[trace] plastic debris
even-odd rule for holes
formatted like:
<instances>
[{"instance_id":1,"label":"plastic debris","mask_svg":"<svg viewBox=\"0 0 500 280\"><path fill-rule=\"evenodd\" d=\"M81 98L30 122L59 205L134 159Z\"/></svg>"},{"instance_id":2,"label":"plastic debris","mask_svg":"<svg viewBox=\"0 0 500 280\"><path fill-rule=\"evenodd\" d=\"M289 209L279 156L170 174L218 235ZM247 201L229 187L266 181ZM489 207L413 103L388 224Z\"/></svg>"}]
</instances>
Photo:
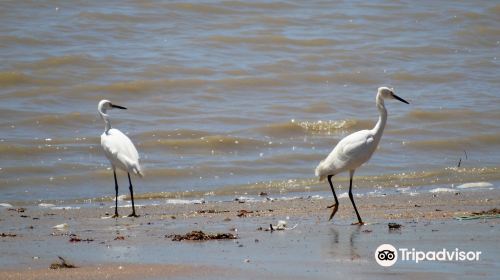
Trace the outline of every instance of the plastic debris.
<instances>
[{"instance_id":1,"label":"plastic debris","mask_svg":"<svg viewBox=\"0 0 500 280\"><path fill-rule=\"evenodd\" d=\"M289 228L287 226L287 222L283 220L279 220L277 224L275 225L271 224L270 223L269 228L265 228L265 229L261 227L257 228L257 230L265 231L269 231L273 232L274 231L291 230L295 229L298 225L299 224L295 224L293 227Z\"/></svg>"},{"instance_id":2,"label":"plastic debris","mask_svg":"<svg viewBox=\"0 0 500 280\"><path fill-rule=\"evenodd\" d=\"M67 223L62 223L64 224L60 224L53 227L53 229L60 230L64 230L70 227L69 226Z\"/></svg>"}]
</instances>

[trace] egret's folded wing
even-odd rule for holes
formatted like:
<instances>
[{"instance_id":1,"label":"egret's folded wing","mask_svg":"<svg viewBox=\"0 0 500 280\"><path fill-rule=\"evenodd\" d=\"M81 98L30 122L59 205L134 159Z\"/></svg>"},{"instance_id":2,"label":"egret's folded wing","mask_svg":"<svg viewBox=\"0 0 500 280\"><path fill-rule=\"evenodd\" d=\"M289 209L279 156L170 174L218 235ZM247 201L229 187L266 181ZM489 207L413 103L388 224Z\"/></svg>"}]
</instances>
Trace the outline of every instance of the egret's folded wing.
<instances>
[{"instance_id":1,"label":"egret's folded wing","mask_svg":"<svg viewBox=\"0 0 500 280\"><path fill-rule=\"evenodd\" d=\"M112 129L111 131L110 129L110 134L113 139L108 142L114 142L112 143L113 149L114 149L118 152L117 153L122 155L132 162L137 162L139 159L139 155L136 148L135 147L131 140L124 134L120 131L116 129Z\"/></svg>"},{"instance_id":2,"label":"egret's folded wing","mask_svg":"<svg viewBox=\"0 0 500 280\"><path fill-rule=\"evenodd\" d=\"M341 144L342 146L341 152L338 158L345 162L349 161L354 159L363 158L365 154L370 154L371 149L374 144L374 139L372 135L364 131L359 131L359 132L351 135L343 139Z\"/></svg>"}]
</instances>

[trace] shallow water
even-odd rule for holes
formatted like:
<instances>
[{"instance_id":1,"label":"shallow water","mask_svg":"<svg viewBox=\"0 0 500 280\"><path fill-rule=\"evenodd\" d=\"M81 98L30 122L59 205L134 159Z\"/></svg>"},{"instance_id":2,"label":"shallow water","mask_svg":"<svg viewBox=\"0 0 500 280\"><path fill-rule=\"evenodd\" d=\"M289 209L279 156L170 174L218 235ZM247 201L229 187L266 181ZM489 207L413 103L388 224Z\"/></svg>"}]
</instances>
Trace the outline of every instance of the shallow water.
<instances>
[{"instance_id":1,"label":"shallow water","mask_svg":"<svg viewBox=\"0 0 500 280\"><path fill-rule=\"evenodd\" d=\"M146 174L144 179L133 179L138 198L218 196L266 191L279 193L329 190L326 184L316 184L313 169L330 151L340 138L359 129L371 128L378 117L374 102L377 86L388 85L411 103L387 102L389 120L379 149L369 163L357 171L356 185L369 191L380 186L388 188L429 185L448 187L467 182L500 182L500 126L499 95L500 5L494 1L443 1L422 5L414 1L339 2L323 1L260 1L254 2L226 1L192 1L149 3L134 1L101 3L44 1L1 1L0 9L0 197L3 202L100 198L113 196L112 173L99 145L104 125L97 114L97 101L105 98L130 109L111 113L112 125L128 134L137 145ZM120 172L121 193L127 193L125 176ZM346 186L346 175L341 175L335 182ZM461 158L461 168L454 169Z\"/></svg>"}]
</instances>

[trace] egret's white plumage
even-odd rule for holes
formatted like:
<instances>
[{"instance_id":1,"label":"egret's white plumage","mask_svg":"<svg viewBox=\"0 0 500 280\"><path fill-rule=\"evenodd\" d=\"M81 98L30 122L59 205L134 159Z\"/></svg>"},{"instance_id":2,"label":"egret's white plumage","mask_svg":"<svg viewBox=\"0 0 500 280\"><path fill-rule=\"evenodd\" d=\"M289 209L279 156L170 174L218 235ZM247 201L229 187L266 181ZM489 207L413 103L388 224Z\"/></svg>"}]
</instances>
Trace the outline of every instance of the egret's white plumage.
<instances>
[{"instance_id":1,"label":"egret's white plumage","mask_svg":"<svg viewBox=\"0 0 500 280\"><path fill-rule=\"evenodd\" d=\"M139 156L137 151L134 145L129 138L118 129L111 128L107 132L105 131L101 136L101 145L107 158L108 158L114 168L118 168L126 172L132 172L142 177L143 176L139 162Z\"/></svg>"},{"instance_id":2,"label":"egret's white plumage","mask_svg":"<svg viewBox=\"0 0 500 280\"><path fill-rule=\"evenodd\" d=\"M392 89L385 87L379 87L376 99L376 104L380 115L378 121L373 129L369 130L364 130L356 132L347 136L340 141L338 143L326 159L322 160L316 168L315 175L319 177L320 182L327 177L335 199L335 204L329 207L334 207L330 219L334 216L338 208L338 201L330 178L335 175L346 171L350 171L350 183L349 196L356 212L359 224L362 224L362 222L353 199L352 192L352 180L355 170L364 163L369 160L377 148L382 136L387 120L387 111L384 103L384 99L396 99L408 104L405 100L395 95Z\"/></svg>"},{"instance_id":3,"label":"egret's white plumage","mask_svg":"<svg viewBox=\"0 0 500 280\"><path fill-rule=\"evenodd\" d=\"M326 159L320 162L315 171L316 175L320 177L320 181L324 180L329 175L334 175L348 170L355 169L370 159L376 148L381 137L376 137L375 133L370 130L362 130L347 136L340 141Z\"/></svg>"},{"instance_id":4,"label":"egret's white plumage","mask_svg":"<svg viewBox=\"0 0 500 280\"><path fill-rule=\"evenodd\" d=\"M118 186L116 176L116 168L120 169L127 172L130 185L129 187L131 195L133 213L129 216L136 216L133 195L133 189L129 173L131 172L142 177L143 175L139 161L139 155L134 145L130 139L118 129L111 128L109 116L106 111L114 108L123 109L127 109L124 107L116 105L107 100L101 100L98 105L98 111L105 123L105 130L101 136L101 145L105 154L112 166L114 174L116 195L115 216L118 216L117 208Z\"/></svg>"}]
</instances>

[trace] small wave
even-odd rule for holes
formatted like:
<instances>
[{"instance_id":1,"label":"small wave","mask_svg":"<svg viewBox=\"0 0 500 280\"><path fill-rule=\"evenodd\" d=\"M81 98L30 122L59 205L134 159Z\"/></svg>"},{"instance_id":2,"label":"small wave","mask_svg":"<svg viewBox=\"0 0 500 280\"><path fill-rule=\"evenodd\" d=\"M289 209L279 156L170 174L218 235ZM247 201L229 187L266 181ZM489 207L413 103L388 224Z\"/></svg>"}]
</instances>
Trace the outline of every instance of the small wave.
<instances>
[{"instance_id":1,"label":"small wave","mask_svg":"<svg viewBox=\"0 0 500 280\"><path fill-rule=\"evenodd\" d=\"M483 13L479 13L470 11L462 14L462 17L466 19L478 20L479 19L485 18L486 15Z\"/></svg>"},{"instance_id":2,"label":"small wave","mask_svg":"<svg viewBox=\"0 0 500 280\"><path fill-rule=\"evenodd\" d=\"M58 154L70 151L84 154L91 153L95 154L99 152L97 147L94 146L100 141L96 138L85 138L63 139L54 139L48 138L46 139L41 139L28 141L10 142L0 142L0 153L3 155L7 155L15 157L18 156L33 156L51 154ZM29 165L25 171L35 173L44 172L45 170L43 166L33 166ZM4 169L13 172L19 172L19 168L26 168L21 166L19 167L7 167Z\"/></svg>"},{"instance_id":3,"label":"small wave","mask_svg":"<svg viewBox=\"0 0 500 280\"><path fill-rule=\"evenodd\" d=\"M18 66L22 68L35 69L54 68L66 66L82 66L87 67L98 66L102 66L99 62L86 55L66 55L62 56L54 56L39 60L32 63L23 63Z\"/></svg>"},{"instance_id":4,"label":"small wave","mask_svg":"<svg viewBox=\"0 0 500 280\"><path fill-rule=\"evenodd\" d=\"M470 26L469 28L465 29L461 29L455 33L459 36L467 38L477 38L477 36L482 36L486 37L490 36L492 38L497 38L500 34L500 30L497 28L492 26L484 25L478 25L474 26Z\"/></svg>"},{"instance_id":5,"label":"small wave","mask_svg":"<svg viewBox=\"0 0 500 280\"><path fill-rule=\"evenodd\" d=\"M66 82L62 79L41 79L35 78L23 72L17 71L4 71L0 73L0 85L5 87L10 86L30 85L34 85L41 86L39 85L50 86L58 86L63 84Z\"/></svg>"},{"instance_id":6,"label":"small wave","mask_svg":"<svg viewBox=\"0 0 500 280\"><path fill-rule=\"evenodd\" d=\"M367 129L372 127L373 125L372 121L356 120L339 120L335 121L333 120L321 121L323 120L315 121L292 121L307 131L314 134L330 134L333 132L340 130L350 130Z\"/></svg>"},{"instance_id":7,"label":"small wave","mask_svg":"<svg viewBox=\"0 0 500 280\"><path fill-rule=\"evenodd\" d=\"M309 191L309 186L314 185L317 181L317 179L290 179L286 180L268 181L262 182L258 182L251 184L228 186L222 187L215 190L214 195L236 195L240 194L251 195L257 195L261 192L277 192L281 193L298 192Z\"/></svg>"},{"instance_id":8,"label":"small wave","mask_svg":"<svg viewBox=\"0 0 500 280\"><path fill-rule=\"evenodd\" d=\"M406 115L405 118L406 120L415 121L436 121L441 122L447 120L460 120L465 117L469 118L474 117L478 117L480 118L488 116L488 113L474 111L467 109L450 109L448 110L425 111L421 110L413 110Z\"/></svg>"},{"instance_id":9,"label":"small wave","mask_svg":"<svg viewBox=\"0 0 500 280\"><path fill-rule=\"evenodd\" d=\"M176 168L150 168L145 171L146 175L147 176L151 178L165 178L174 179L172 178L180 179L192 177L196 174L198 170L196 170L189 168L182 168L184 169Z\"/></svg>"},{"instance_id":10,"label":"small wave","mask_svg":"<svg viewBox=\"0 0 500 280\"><path fill-rule=\"evenodd\" d=\"M259 159L253 162L257 163L268 164L270 163L287 165L291 164L295 162L305 162L318 161L321 159L321 155L319 158L317 154L311 153L291 153L287 154L273 155L267 157Z\"/></svg>"},{"instance_id":11,"label":"small wave","mask_svg":"<svg viewBox=\"0 0 500 280\"><path fill-rule=\"evenodd\" d=\"M153 65L144 70L140 75L148 78L155 77L161 78L167 75L194 76L209 76L217 73L216 71L210 68L204 67L190 67L178 65L167 65L169 66L161 65Z\"/></svg>"},{"instance_id":12,"label":"small wave","mask_svg":"<svg viewBox=\"0 0 500 280\"><path fill-rule=\"evenodd\" d=\"M203 199L185 200L187 199L166 199L165 202L167 204L181 205L184 204L204 204L205 202L205 200Z\"/></svg>"},{"instance_id":13,"label":"small wave","mask_svg":"<svg viewBox=\"0 0 500 280\"><path fill-rule=\"evenodd\" d=\"M125 204L123 205L118 205L118 208L132 208L132 204ZM134 204L135 208L138 208L146 206L143 204ZM108 208L114 209L115 207L116 206L111 206Z\"/></svg>"},{"instance_id":14,"label":"small wave","mask_svg":"<svg viewBox=\"0 0 500 280\"><path fill-rule=\"evenodd\" d=\"M298 125L308 131L319 133L330 133L335 130L341 129L353 126L356 122L352 120L348 120L334 121L330 120L326 121L318 120L320 121L302 121L298 123Z\"/></svg>"},{"instance_id":15,"label":"small wave","mask_svg":"<svg viewBox=\"0 0 500 280\"><path fill-rule=\"evenodd\" d=\"M83 93L89 91L104 91L114 93L121 93L125 92L130 93L135 93L153 91L164 90L181 89L196 88L205 85L207 81L199 79L160 79L156 80L139 80L123 82L118 82L110 84L104 85L83 85L74 90Z\"/></svg>"},{"instance_id":16,"label":"small wave","mask_svg":"<svg viewBox=\"0 0 500 280\"><path fill-rule=\"evenodd\" d=\"M295 120L284 123L277 123L271 124L253 129L257 132L265 136L275 137L279 138L296 136L300 136L306 133L307 129L298 124Z\"/></svg>"},{"instance_id":17,"label":"small wave","mask_svg":"<svg viewBox=\"0 0 500 280\"><path fill-rule=\"evenodd\" d=\"M220 85L228 89L240 89L247 88L251 89L260 88L267 88L282 87L289 86L289 82L286 80L280 79L276 77L238 77L236 78L229 78L212 81L212 82Z\"/></svg>"},{"instance_id":18,"label":"small wave","mask_svg":"<svg viewBox=\"0 0 500 280\"><path fill-rule=\"evenodd\" d=\"M201 3L168 3L168 8L174 10L188 11L193 13L210 14L221 15L236 14L244 12L240 9L231 9L225 8L221 6L207 4Z\"/></svg>"},{"instance_id":19,"label":"small wave","mask_svg":"<svg viewBox=\"0 0 500 280\"><path fill-rule=\"evenodd\" d=\"M323 102L315 102L306 107L301 110L308 113L316 113L314 114L321 113L331 113L335 110L327 103Z\"/></svg>"},{"instance_id":20,"label":"small wave","mask_svg":"<svg viewBox=\"0 0 500 280\"><path fill-rule=\"evenodd\" d=\"M45 145L41 144L37 145L27 145L11 143L3 142L0 145L0 152L2 155L17 156L31 156L52 153L59 148L53 145Z\"/></svg>"},{"instance_id":21,"label":"small wave","mask_svg":"<svg viewBox=\"0 0 500 280\"><path fill-rule=\"evenodd\" d=\"M369 73L353 72L337 72L331 75L325 75L314 73L309 73L286 73L277 75L278 80L283 80L288 82L288 84L292 83L305 84L303 83L312 84L336 84L334 83L343 84L351 83L354 84L377 84L377 78L373 76L374 75Z\"/></svg>"},{"instance_id":22,"label":"small wave","mask_svg":"<svg viewBox=\"0 0 500 280\"><path fill-rule=\"evenodd\" d=\"M55 206L54 204L46 203L42 203L38 204L39 207L46 208L55 207Z\"/></svg>"},{"instance_id":23,"label":"small wave","mask_svg":"<svg viewBox=\"0 0 500 280\"><path fill-rule=\"evenodd\" d=\"M346 83L357 84L371 85L376 84L379 82L377 77L372 74L367 73L353 72L349 72L347 73L336 73L327 80L329 83L333 83L346 84Z\"/></svg>"},{"instance_id":24,"label":"small wave","mask_svg":"<svg viewBox=\"0 0 500 280\"><path fill-rule=\"evenodd\" d=\"M428 192L435 193L440 193L444 192L442 193L449 192L456 192L456 190L455 189L447 188L434 188L436 189L432 189Z\"/></svg>"},{"instance_id":25,"label":"small wave","mask_svg":"<svg viewBox=\"0 0 500 280\"><path fill-rule=\"evenodd\" d=\"M435 140L413 141L408 142L404 145L415 148L427 150L431 149L436 150L456 150L461 151L468 148L475 147L479 149L487 147L490 148L500 146L500 134L484 134L482 135L477 135L469 137L439 139Z\"/></svg>"},{"instance_id":26,"label":"small wave","mask_svg":"<svg viewBox=\"0 0 500 280\"><path fill-rule=\"evenodd\" d=\"M149 131L141 133L134 135L134 138L147 139L155 138L162 139L167 139L165 138L174 139L199 139L202 137L206 137L212 135L212 133L204 131L199 130L185 129L177 129L173 130L159 130Z\"/></svg>"},{"instance_id":27,"label":"small wave","mask_svg":"<svg viewBox=\"0 0 500 280\"><path fill-rule=\"evenodd\" d=\"M338 198L347 198L348 197L348 193L346 192L342 192L344 193L340 193L338 196Z\"/></svg>"},{"instance_id":28,"label":"small wave","mask_svg":"<svg viewBox=\"0 0 500 280\"><path fill-rule=\"evenodd\" d=\"M52 128L55 126L64 128L71 127L81 127L87 125L92 125L96 118L95 115L90 115L82 114L78 112L63 114L40 114L34 117L27 118L13 124L18 125L44 126Z\"/></svg>"},{"instance_id":29,"label":"small wave","mask_svg":"<svg viewBox=\"0 0 500 280\"><path fill-rule=\"evenodd\" d=\"M280 17L276 17L265 15L258 15L257 17L253 19L256 22L261 22L271 26L289 26L295 23L297 21L291 18Z\"/></svg>"},{"instance_id":30,"label":"small wave","mask_svg":"<svg viewBox=\"0 0 500 280\"><path fill-rule=\"evenodd\" d=\"M452 81L459 81L464 79L464 74L455 72L449 73L445 73L437 74L439 73L431 74L419 74L404 72L400 72L391 75L391 78L397 81L413 82L432 83L448 83Z\"/></svg>"},{"instance_id":31,"label":"small wave","mask_svg":"<svg viewBox=\"0 0 500 280\"><path fill-rule=\"evenodd\" d=\"M37 174L39 175L48 174L53 171L53 168L46 166L34 166L28 165L30 166L12 166L2 167L1 172L5 174L21 174L28 175Z\"/></svg>"},{"instance_id":32,"label":"small wave","mask_svg":"<svg viewBox=\"0 0 500 280\"><path fill-rule=\"evenodd\" d=\"M0 72L0 86L13 86L23 84L31 83L33 79L27 75L21 72L15 71L9 71L5 72Z\"/></svg>"},{"instance_id":33,"label":"small wave","mask_svg":"<svg viewBox=\"0 0 500 280\"><path fill-rule=\"evenodd\" d=\"M145 14L135 14L113 13L87 12L81 12L78 16L83 19L100 22L100 21L119 22L117 23L126 22L143 23L152 22L156 22L161 20L164 18L151 13Z\"/></svg>"},{"instance_id":34,"label":"small wave","mask_svg":"<svg viewBox=\"0 0 500 280\"><path fill-rule=\"evenodd\" d=\"M163 199L167 200L171 199L171 202L176 203L174 202L179 202L179 204L182 204L183 200L188 201L192 201L188 198L202 198L206 192L198 191L179 191L177 192L158 192L140 193L134 194L134 199L153 200L159 199ZM102 200L108 200L108 198L102 198Z\"/></svg>"},{"instance_id":35,"label":"small wave","mask_svg":"<svg viewBox=\"0 0 500 280\"><path fill-rule=\"evenodd\" d=\"M216 135L211 135L198 138L159 139L148 141L144 141L141 146L144 148L154 149L160 147L164 147L170 149L179 151L180 150L187 152L212 151L223 151L246 150L253 150L267 145L267 142L253 139L230 136Z\"/></svg>"},{"instance_id":36,"label":"small wave","mask_svg":"<svg viewBox=\"0 0 500 280\"><path fill-rule=\"evenodd\" d=\"M430 55L449 54L453 53L453 49L448 47L442 47L430 45L425 45L427 46L418 46L396 47L391 47L387 49L389 50L399 52L403 54L411 54L412 56L417 55Z\"/></svg>"},{"instance_id":37,"label":"small wave","mask_svg":"<svg viewBox=\"0 0 500 280\"><path fill-rule=\"evenodd\" d=\"M56 207L51 207L52 210L68 210L75 209L77 210L82 208L78 206L54 206Z\"/></svg>"},{"instance_id":38,"label":"small wave","mask_svg":"<svg viewBox=\"0 0 500 280\"><path fill-rule=\"evenodd\" d=\"M285 36L279 35L268 35L249 37L230 36L220 35L213 35L208 37L208 41L209 40L215 43L229 44L236 45L244 44L263 45L286 45L304 47L319 47L332 46L337 43L335 40L322 38L308 39L293 39Z\"/></svg>"},{"instance_id":39,"label":"small wave","mask_svg":"<svg viewBox=\"0 0 500 280\"><path fill-rule=\"evenodd\" d=\"M387 194L380 192L382 191L376 190L374 191L368 192L366 195L370 197L385 197L386 195Z\"/></svg>"},{"instance_id":40,"label":"small wave","mask_svg":"<svg viewBox=\"0 0 500 280\"><path fill-rule=\"evenodd\" d=\"M254 197L246 196L239 196L234 199L235 201L244 202L254 202L263 201L260 199L258 199Z\"/></svg>"},{"instance_id":41,"label":"small wave","mask_svg":"<svg viewBox=\"0 0 500 280\"><path fill-rule=\"evenodd\" d=\"M468 183L462 184L456 187L457 188L461 189L476 188L489 188L494 186L494 185L488 182L471 182L473 183Z\"/></svg>"},{"instance_id":42,"label":"small wave","mask_svg":"<svg viewBox=\"0 0 500 280\"><path fill-rule=\"evenodd\" d=\"M113 200L114 201L125 201L123 200L127 199L127 195L119 195L118 197L114 197Z\"/></svg>"},{"instance_id":43,"label":"small wave","mask_svg":"<svg viewBox=\"0 0 500 280\"><path fill-rule=\"evenodd\" d=\"M269 10L282 10L287 9L296 8L296 5L290 3L280 2L281 1L274 2L240 1L224 1L224 6L233 7L240 9L247 9L252 8L250 9Z\"/></svg>"},{"instance_id":44,"label":"small wave","mask_svg":"<svg viewBox=\"0 0 500 280\"><path fill-rule=\"evenodd\" d=\"M12 44L28 46L34 47L32 46L36 46L57 45L60 46L64 45L67 43L65 41L50 39L46 38L42 39L31 37L24 37L9 35L0 35L0 46L11 46Z\"/></svg>"},{"instance_id":45,"label":"small wave","mask_svg":"<svg viewBox=\"0 0 500 280\"><path fill-rule=\"evenodd\" d=\"M266 197L266 201L286 201L299 200L305 198L302 196L283 196L279 198Z\"/></svg>"}]
</instances>

